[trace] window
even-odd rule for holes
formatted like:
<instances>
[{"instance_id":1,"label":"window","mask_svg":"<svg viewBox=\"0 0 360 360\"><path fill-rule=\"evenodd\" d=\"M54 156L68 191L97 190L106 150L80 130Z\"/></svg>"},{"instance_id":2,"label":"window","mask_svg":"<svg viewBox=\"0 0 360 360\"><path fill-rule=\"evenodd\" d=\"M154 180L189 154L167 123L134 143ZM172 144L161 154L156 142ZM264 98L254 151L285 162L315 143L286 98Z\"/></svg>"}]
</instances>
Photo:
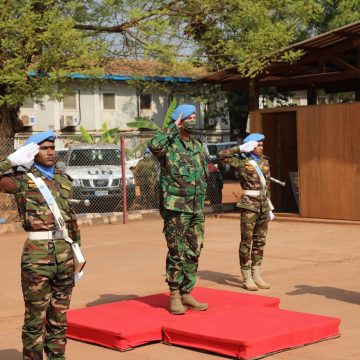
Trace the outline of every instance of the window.
<instances>
[{"instance_id":1,"label":"window","mask_svg":"<svg viewBox=\"0 0 360 360\"><path fill-rule=\"evenodd\" d=\"M22 106L24 108L29 108L33 109L34 107L34 100L30 97L29 97L25 98L25 99Z\"/></svg>"},{"instance_id":2,"label":"window","mask_svg":"<svg viewBox=\"0 0 360 360\"><path fill-rule=\"evenodd\" d=\"M177 103L177 105L185 104L187 102L187 98L186 94L174 94L174 98L176 99Z\"/></svg>"},{"instance_id":3,"label":"window","mask_svg":"<svg viewBox=\"0 0 360 360\"><path fill-rule=\"evenodd\" d=\"M103 93L103 109L106 110L115 110L115 94L113 93Z\"/></svg>"},{"instance_id":4,"label":"window","mask_svg":"<svg viewBox=\"0 0 360 360\"><path fill-rule=\"evenodd\" d=\"M140 95L140 109L143 110L150 110L151 108L151 94L145 93L141 94Z\"/></svg>"},{"instance_id":5,"label":"window","mask_svg":"<svg viewBox=\"0 0 360 360\"><path fill-rule=\"evenodd\" d=\"M121 166L121 154L119 149L92 149L78 149L70 151L70 158L68 164L70 166L95 166L110 165L114 166L117 165Z\"/></svg>"},{"instance_id":6,"label":"window","mask_svg":"<svg viewBox=\"0 0 360 360\"><path fill-rule=\"evenodd\" d=\"M63 108L66 109L76 110L77 109L76 102L76 94L64 94L63 101Z\"/></svg>"}]
</instances>

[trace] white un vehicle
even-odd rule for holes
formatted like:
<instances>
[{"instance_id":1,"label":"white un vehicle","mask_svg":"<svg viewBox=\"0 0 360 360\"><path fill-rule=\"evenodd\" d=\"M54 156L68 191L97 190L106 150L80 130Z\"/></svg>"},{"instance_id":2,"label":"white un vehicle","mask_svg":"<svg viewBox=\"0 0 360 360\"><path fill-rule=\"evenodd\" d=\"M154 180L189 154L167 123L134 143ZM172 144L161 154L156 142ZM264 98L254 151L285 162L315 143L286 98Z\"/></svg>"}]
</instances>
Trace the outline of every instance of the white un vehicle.
<instances>
[{"instance_id":1,"label":"white un vehicle","mask_svg":"<svg viewBox=\"0 0 360 360\"><path fill-rule=\"evenodd\" d=\"M90 205L87 209L81 202L75 206L77 212L111 212L121 210L123 202L122 180L121 159L121 154L119 146L108 144L77 144L71 146L68 151L63 162L58 162L58 167L65 167L65 172L72 177L73 181L74 195L74 199L81 200L90 200ZM131 170L126 168L125 172L126 190L127 207L131 206L135 199L135 183L133 174Z\"/></svg>"}]
</instances>

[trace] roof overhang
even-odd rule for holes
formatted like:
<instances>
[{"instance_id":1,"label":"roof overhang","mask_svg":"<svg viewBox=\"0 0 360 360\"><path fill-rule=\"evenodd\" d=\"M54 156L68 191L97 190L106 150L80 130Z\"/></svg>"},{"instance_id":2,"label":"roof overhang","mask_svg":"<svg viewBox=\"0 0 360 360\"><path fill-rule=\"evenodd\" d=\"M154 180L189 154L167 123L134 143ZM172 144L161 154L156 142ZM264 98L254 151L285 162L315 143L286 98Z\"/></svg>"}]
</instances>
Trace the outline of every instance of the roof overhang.
<instances>
[{"instance_id":1,"label":"roof overhang","mask_svg":"<svg viewBox=\"0 0 360 360\"><path fill-rule=\"evenodd\" d=\"M293 90L306 89L310 87L325 88L328 92L337 91L345 91L348 89L352 89L359 83L360 73L360 21L358 21L298 43L281 50L279 54L283 53L289 50L301 50L305 53L300 59L291 64L287 63L271 63L265 68L263 72L253 79L246 78L239 73L238 66L233 66L223 70L204 76L197 80L204 83L213 83L220 84L224 90L248 89L251 81L255 82L257 87L262 88L276 87L279 90Z\"/></svg>"}]
</instances>

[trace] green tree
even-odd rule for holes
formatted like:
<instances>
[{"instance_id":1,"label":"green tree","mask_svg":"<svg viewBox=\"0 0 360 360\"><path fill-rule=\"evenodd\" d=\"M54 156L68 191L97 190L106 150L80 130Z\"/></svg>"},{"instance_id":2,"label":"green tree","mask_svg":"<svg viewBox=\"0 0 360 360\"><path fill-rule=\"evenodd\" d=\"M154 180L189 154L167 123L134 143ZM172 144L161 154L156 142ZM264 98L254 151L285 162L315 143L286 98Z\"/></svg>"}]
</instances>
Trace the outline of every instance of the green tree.
<instances>
[{"instance_id":1,"label":"green tree","mask_svg":"<svg viewBox=\"0 0 360 360\"><path fill-rule=\"evenodd\" d=\"M246 77L255 77L264 70L269 63L278 61L293 62L301 56L303 52L279 51L292 44L329 30L352 22L360 19L360 5L359 0L226 0L217 2L210 0L190 0L187 5L193 9L193 17L188 21L185 32L197 45L192 55L193 62L207 67L208 71L217 71L237 64L239 72ZM239 90L228 94L227 99L231 128L237 129L243 136L246 126L248 107L248 92ZM284 99L287 94L270 94L277 99Z\"/></svg>"},{"instance_id":2,"label":"green tree","mask_svg":"<svg viewBox=\"0 0 360 360\"><path fill-rule=\"evenodd\" d=\"M184 6L185 1L164 1L154 0L150 2L135 0L69 0L65 1L53 0L16 0L12 1L0 1L0 136L10 137L21 127L18 118L19 109L26 98L30 97L39 102L47 95L53 99L58 99L69 90L70 74L77 73L97 78L104 74L104 63L115 57L132 58L155 58L163 62L163 71L167 71L173 66L178 44L171 45L168 40L176 30L169 23L170 14L176 12L179 7Z\"/></svg>"},{"instance_id":3,"label":"green tree","mask_svg":"<svg viewBox=\"0 0 360 360\"><path fill-rule=\"evenodd\" d=\"M97 80L105 71L104 64L113 59L155 59L163 64L156 75L169 74L175 69L183 69L190 62L178 61L190 59L192 64L204 66L211 71L222 69L230 65L239 64L239 69L245 76L254 77L271 61L292 61L302 54L289 51L282 53L277 51L301 38L309 35L309 27L314 35L318 29L345 23L359 19L359 0L205 0L73 0L15 0L0 2L0 132L2 136L11 136L19 129L18 112L21 105L28 96L39 102L46 95L56 99L69 90L69 74L76 73L92 76ZM321 18L326 10L326 21Z\"/></svg>"},{"instance_id":4,"label":"green tree","mask_svg":"<svg viewBox=\"0 0 360 360\"><path fill-rule=\"evenodd\" d=\"M106 48L100 39L92 39L83 32L74 28L75 22L67 13L75 1L62 2L49 0L35 1L0 1L0 117L0 132L3 137L10 136L19 128L18 111L25 98L30 97L40 101L46 94L53 98L57 98L68 86L68 75L73 72L79 72L89 75L98 75L101 71L100 65Z\"/></svg>"}]
</instances>

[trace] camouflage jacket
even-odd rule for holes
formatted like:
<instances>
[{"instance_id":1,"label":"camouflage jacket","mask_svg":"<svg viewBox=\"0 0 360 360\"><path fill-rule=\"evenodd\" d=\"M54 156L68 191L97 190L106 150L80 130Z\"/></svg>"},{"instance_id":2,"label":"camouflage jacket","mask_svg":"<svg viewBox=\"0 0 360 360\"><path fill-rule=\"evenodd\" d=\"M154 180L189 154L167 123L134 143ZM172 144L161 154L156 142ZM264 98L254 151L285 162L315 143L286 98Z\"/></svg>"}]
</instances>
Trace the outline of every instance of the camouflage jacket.
<instances>
[{"instance_id":1,"label":"camouflage jacket","mask_svg":"<svg viewBox=\"0 0 360 360\"><path fill-rule=\"evenodd\" d=\"M0 161L0 192L14 195L23 227L25 231L43 231L56 230L53 214L39 190L33 181L26 174L26 172L31 172L37 177L41 177L49 188L58 205L69 232L69 236L80 244L80 234L77 223L74 210L67 200L72 197L72 182L67 175L61 173L56 169L54 179L51 180L45 177L34 167L29 170L18 168L13 168L9 160Z\"/></svg>"},{"instance_id":2,"label":"camouflage jacket","mask_svg":"<svg viewBox=\"0 0 360 360\"><path fill-rule=\"evenodd\" d=\"M148 146L156 158L160 161L161 167L161 183L163 208L182 212L195 213L203 211L207 184L206 180L208 175L207 158L204 147L199 139L192 135L190 142L183 141L180 137L178 128L174 122L167 129L157 132L154 137L150 140Z\"/></svg>"},{"instance_id":3,"label":"camouflage jacket","mask_svg":"<svg viewBox=\"0 0 360 360\"><path fill-rule=\"evenodd\" d=\"M239 176L241 186L243 190L262 190L260 178L255 169L249 162L252 158L250 154L242 153L239 154L239 147L238 146L221 151L218 155L219 159L234 167L237 171ZM266 156L261 156L257 163L265 178L266 182L266 196L252 197L243 194L237 206L241 208L257 212L265 212L270 210L267 198L270 198L270 169L269 160Z\"/></svg>"},{"instance_id":4,"label":"camouflage jacket","mask_svg":"<svg viewBox=\"0 0 360 360\"><path fill-rule=\"evenodd\" d=\"M158 179L158 175L160 170L160 167L158 161L152 157L153 158L144 158L138 161L138 162L134 170L133 170L135 178L137 183L154 183Z\"/></svg>"}]
</instances>

